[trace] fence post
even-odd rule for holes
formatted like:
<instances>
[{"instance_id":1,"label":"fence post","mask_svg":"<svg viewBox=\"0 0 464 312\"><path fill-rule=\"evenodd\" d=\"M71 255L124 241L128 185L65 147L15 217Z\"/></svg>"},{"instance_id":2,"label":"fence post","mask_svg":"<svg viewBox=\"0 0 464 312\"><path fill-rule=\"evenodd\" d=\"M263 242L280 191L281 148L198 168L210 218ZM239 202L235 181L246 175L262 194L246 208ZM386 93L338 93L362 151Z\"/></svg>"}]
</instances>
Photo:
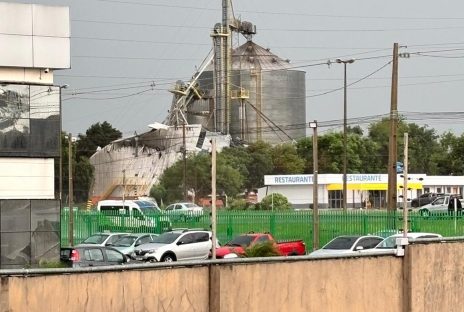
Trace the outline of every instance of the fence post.
<instances>
[{"instance_id":1,"label":"fence post","mask_svg":"<svg viewBox=\"0 0 464 312\"><path fill-rule=\"evenodd\" d=\"M368 233L368 217L366 213L362 212L363 218L363 235L367 235Z\"/></svg>"},{"instance_id":2,"label":"fence post","mask_svg":"<svg viewBox=\"0 0 464 312\"><path fill-rule=\"evenodd\" d=\"M233 236L233 227L231 215L233 214L229 213L227 217L227 228L226 232L227 236L227 240L231 240Z\"/></svg>"},{"instance_id":3,"label":"fence post","mask_svg":"<svg viewBox=\"0 0 464 312\"><path fill-rule=\"evenodd\" d=\"M275 213L273 210L270 215L270 233L273 233L271 234L276 235L275 228L276 230L276 218Z\"/></svg>"}]
</instances>

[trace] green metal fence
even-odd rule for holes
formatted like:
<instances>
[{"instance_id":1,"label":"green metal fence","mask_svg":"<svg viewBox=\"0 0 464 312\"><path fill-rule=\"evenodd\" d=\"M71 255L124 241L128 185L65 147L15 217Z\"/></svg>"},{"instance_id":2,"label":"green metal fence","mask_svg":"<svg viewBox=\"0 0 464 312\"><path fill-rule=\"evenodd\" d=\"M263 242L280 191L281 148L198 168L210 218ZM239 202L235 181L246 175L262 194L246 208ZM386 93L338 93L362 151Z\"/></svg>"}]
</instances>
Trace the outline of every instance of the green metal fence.
<instances>
[{"instance_id":1,"label":"green metal fence","mask_svg":"<svg viewBox=\"0 0 464 312\"><path fill-rule=\"evenodd\" d=\"M271 232L277 240L303 239L308 247L312 248L313 228L312 210L306 211L288 211L282 212L260 211L218 211L217 216L217 231L218 239L222 242L226 242L239 234L251 232ZM209 229L211 224L209 212L201 215L182 215L165 213L136 218L123 216L116 214L103 214L96 211L75 211L73 215L74 243L77 244L92 234L100 231L123 232L143 232L160 233L172 228L196 228ZM336 236L350 234L375 234L385 236L403 228L403 218L401 210L393 213L382 210L349 210L345 212L337 210L321 210L319 216L319 246L323 245ZM412 212L408 218L409 230L417 232L429 232L438 233L444 236L459 236L464 235L464 216L460 215L437 214L426 218ZM69 245L68 235L69 217L69 210L63 210L61 217L61 246Z\"/></svg>"}]
</instances>

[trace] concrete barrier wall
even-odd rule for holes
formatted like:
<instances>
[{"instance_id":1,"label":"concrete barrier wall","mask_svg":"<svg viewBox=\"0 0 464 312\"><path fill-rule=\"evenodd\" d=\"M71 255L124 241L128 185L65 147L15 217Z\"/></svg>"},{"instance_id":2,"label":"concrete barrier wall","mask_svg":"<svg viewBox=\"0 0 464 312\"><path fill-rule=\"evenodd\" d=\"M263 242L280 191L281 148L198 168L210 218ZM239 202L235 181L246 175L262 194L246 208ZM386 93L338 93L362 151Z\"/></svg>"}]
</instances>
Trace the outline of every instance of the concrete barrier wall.
<instances>
[{"instance_id":1,"label":"concrete barrier wall","mask_svg":"<svg viewBox=\"0 0 464 312\"><path fill-rule=\"evenodd\" d=\"M242 311L256 312L261 311L368 311L401 311L403 297L401 289L402 271L401 259L393 256L379 258L339 259L283 263L251 264L220 267L212 269L220 270L220 296L219 311L223 312Z\"/></svg>"},{"instance_id":2,"label":"concrete barrier wall","mask_svg":"<svg viewBox=\"0 0 464 312\"><path fill-rule=\"evenodd\" d=\"M405 265L410 266L404 271L410 271L409 283L409 307L408 311L416 312L421 311L429 311L433 312L442 311L464 311L464 244L460 242L443 243L412 245L408 247L405 259Z\"/></svg>"},{"instance_id":3,"label":"concrete barrier wall","mask_svg":"<svg viewBox=\"0 0 464 312\"><path fill-rule=\"evenodd\" d=\"M209 301L209 288L208 267L203 267L158 270L88 273L81 274L19 277L2 278L0 293L0 311L4 312L29 311L51 312L58 311L96 311L100 312L107 311L115 312L120 311L186 311L208 311ZM5 287L8 287L6 298Z\"/></svg>"},{"instance_id":4,"label":"concrete barrier wall","mask_svg":"<svg viewBox=\"0 0 464 312\"><path fill-rule=\"evenodd\" d=\"M464 276L464 242L457 242L421 244L408 246L405 257L388 256L311 260L302 257L275 262L211 263L186 267L146 268L128 268L124 271L96 272L59 275L31 275L32 270L25 276L1 274L0 293L0 312L31 311L177 311L222 312L249 311L253 312L284 311L354 311L358 312L385 311L462 311Z\"/></svg>"}]
</instances>

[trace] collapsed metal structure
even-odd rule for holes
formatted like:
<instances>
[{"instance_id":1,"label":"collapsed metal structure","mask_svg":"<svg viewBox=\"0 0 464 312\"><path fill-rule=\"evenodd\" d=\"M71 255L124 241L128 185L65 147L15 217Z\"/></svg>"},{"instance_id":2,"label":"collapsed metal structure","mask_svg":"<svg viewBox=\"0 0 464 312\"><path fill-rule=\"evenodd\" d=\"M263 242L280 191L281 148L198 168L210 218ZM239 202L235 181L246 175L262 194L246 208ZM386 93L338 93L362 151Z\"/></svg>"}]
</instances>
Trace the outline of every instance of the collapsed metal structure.
<instances>
[{"instance_id":1,"label":"collapsed metal structure","mask_svg":"<svg viewBox=\"0 0 464 312\"><path fill-rule=\"evenodd\" d=\"M112 198L148 196L152 185L156 184L163 171L187 154L209 149L209 138L214 136L217 140L219 149L233 142L240 144L256 142L261 140L273 144L291 141L305 136L306 97L305 92L305 72L292 68L289 61L281 58L253 42L252 38L256 33L256 26L251 23L231 17L230 0L222 0L222 22L215 25L212 33L213 47L212 53L207 57L189 82L177 81L171 92L173 96L169 113L163 122L150 125L151 131L115 141L95 153L90 160L95 169L95 179L90 191L90 196L94 202L103 199ZM245 36L246 42L234 48L233 37Z\"/></svg>"}]
</instances>

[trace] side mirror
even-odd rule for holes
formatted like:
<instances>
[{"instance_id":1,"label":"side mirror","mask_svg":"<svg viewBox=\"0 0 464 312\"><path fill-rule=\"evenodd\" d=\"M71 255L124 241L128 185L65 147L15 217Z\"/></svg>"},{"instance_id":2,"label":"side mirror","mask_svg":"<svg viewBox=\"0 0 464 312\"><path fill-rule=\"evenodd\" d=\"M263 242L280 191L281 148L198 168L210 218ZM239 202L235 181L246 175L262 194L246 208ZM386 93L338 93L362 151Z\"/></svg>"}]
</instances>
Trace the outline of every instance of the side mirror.
<instances>
[{"instance_id":1,"label":"side mirror","mask_svg":"<svg viewBox=\"0 0 464 312\"><path fill-rule=\"evenodd\" d=\"M183 241L179 241L175 244L178 245L182 245L185 243Z\"/></svg>"}]
</instances>

